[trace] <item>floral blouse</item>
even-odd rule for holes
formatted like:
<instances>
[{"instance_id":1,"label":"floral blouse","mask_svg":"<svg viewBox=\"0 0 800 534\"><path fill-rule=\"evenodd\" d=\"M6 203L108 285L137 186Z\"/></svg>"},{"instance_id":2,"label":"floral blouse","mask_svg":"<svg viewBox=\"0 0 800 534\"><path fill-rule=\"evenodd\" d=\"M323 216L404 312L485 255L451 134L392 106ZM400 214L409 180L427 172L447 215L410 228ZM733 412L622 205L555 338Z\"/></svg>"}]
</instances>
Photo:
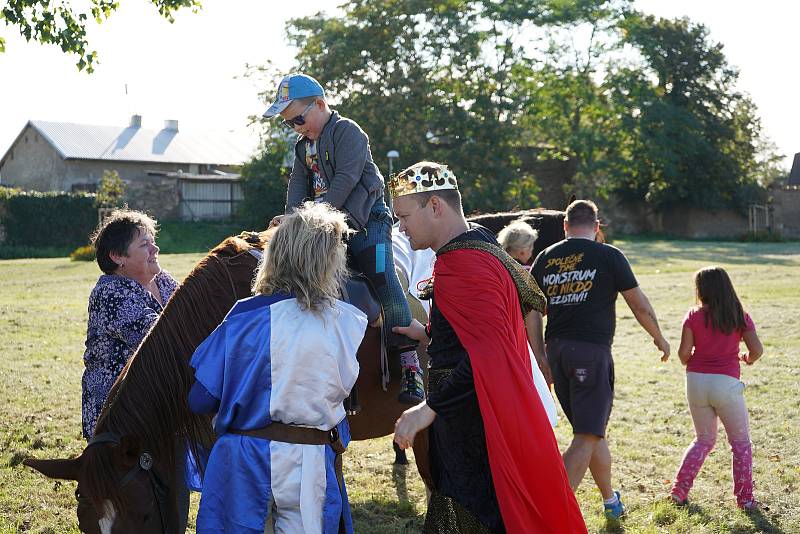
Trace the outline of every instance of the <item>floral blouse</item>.
<instances>
[{"instance_id":1,"label":"floral blouse","mask_svg":"<svg viewBox=\"0 0 800 534\"><path fill-rule=\"evenodd\" d=\"M158 317L163 309L156 298L139 283L129 278L113 275L101 275L89 298L87 336L84 357L85 368L82 380L82 419L83 435L88 441L93 435L96 422L111 387L128 360ZM169 273L162 270L155 278L162 302L166 303L179 285Z\"/></svg>"}]
</instances>

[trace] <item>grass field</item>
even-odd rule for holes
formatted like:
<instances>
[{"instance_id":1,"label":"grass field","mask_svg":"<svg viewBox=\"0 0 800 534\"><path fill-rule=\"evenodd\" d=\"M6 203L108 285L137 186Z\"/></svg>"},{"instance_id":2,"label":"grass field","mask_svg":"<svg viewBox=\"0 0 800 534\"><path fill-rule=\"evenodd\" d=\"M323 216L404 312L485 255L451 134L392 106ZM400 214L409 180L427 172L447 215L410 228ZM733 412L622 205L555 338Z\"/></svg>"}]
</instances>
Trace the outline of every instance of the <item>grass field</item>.
<instances>
[{"instance_id":1,"label":"grass field","mask_svg":"<svg viewBox=\"0 0 800 534\"><path fill-rule=\"evenodd\" d=\"M617 394L608 437L615 460L614 479L630 512L620 523L607 524L602 516L599 495L588 476L577 494L590 532L673 533L703 533L800 532L800 358L800 320L800 243L733 243L658 241L616 241L631 260L642 287L652 301L674 352L677 348L681 319L693 301L692 272L703 265L718 264L728 269L744 303L754 319L765 347L764 359L742 371L751 418L757 496L771 509L751 517L737 510L732 495L729 450L722 430L715 451L710 455L691 494L692 506L679 510L663 501L685 447L692 440L692 428L683 393L683 371L675 356L666 364L660 363L654 347L620 300L615 346ZM75 532L73 484L47 480L19 464L24 457L66 457L79 454L83 444L80 434L80 384L87 298L99 273L95 264L71 262L65 259L0 260L0 532ZM413 468L394 467L389 437L353 445L345 457L345 471L358 534L418 532L425 510L423 487ZM180 279L199 258L198 254L162 255L162 265ZM562 450L569 442L569 426L563 418L556 430Z\"/></svg>"}]
</instances>

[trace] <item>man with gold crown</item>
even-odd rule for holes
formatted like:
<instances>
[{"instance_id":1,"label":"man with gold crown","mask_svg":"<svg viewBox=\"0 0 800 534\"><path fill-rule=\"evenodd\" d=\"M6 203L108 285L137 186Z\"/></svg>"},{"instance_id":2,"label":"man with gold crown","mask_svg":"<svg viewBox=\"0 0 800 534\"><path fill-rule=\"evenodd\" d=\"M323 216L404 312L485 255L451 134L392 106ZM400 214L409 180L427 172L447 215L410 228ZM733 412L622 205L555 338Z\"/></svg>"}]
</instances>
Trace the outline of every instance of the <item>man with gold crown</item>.
<instances>
[{"instance_id":1,"label":"man with gold crown","mask_svg":"<svg viewBox=\"0 0 800 534\"><path fill-rule=\"evenodd\" d=\"M389 185L400 226L414 249L432 248L437 254L432 281L432 302L429 323L425 326L414 320L409 327L395 327L395 331L429 343L430 368L427 401L404 412L395 425L395 440L401 448L411 447L417 432L429 427L429 459L434 486L425 522L425 533L577 533L587 531L570 485L548 417L534 384L524 321L526 314L543 312L545 299L535 282L498 244L491 231L465 220L456 176L446 165L421 161L391 178Z\"/></svg>"}]
</instances>

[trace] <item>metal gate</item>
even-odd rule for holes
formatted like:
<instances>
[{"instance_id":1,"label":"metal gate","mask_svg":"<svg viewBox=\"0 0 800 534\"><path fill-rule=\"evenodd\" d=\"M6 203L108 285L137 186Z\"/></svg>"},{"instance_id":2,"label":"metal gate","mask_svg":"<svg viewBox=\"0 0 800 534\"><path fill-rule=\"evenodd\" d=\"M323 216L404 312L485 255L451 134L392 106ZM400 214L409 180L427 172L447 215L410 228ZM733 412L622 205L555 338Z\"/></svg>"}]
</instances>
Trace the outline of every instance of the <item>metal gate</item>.
<instances>
[{"instance_id":1,"label":"metal gate","mask_svg":"<svg viewBox=\"0 0 800 534\"><path fill-rule=\"evenodd\" d=\"M749 207L749 227L751 235L755 236L761 233L771 233L772 228L771 224L771 206L768 205L752 204Z\"/></svg>"},{"instance_id":2,"label":"metal gate","mask_svg":"<svg viewBox=\"0 0 800 534\"><path fill-rule=\"evenodd\" d=\"M211 179L183 178L179 180L179 215L182 220L218 220L231 218L235 213L238 205L244 198L238 177L234 179L220 179L215 177Z\"/></svg>"}]
</instances>

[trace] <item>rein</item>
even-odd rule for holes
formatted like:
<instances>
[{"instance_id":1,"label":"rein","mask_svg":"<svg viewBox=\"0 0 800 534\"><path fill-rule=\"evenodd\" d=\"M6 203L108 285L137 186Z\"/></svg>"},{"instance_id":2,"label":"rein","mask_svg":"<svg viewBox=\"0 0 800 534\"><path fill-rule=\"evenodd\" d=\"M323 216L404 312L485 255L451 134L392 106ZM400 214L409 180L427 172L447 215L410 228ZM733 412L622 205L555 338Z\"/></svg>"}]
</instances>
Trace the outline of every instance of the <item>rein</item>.
<instances>
[{"instance_id":1,"label":"rein","mask_svg":"<svg viewBox=\"0 0 800 534\"><path fill-rule=\"evenodd\" d=\"M240 256L245 253L241 253L231 258L221 258L214 254L209 256L219 263L226 275L227 275L234 301L237 301L239 298L236 291L236 287L232 276L228 268L228 263L232 260ZM261 260L264 254L261 250L254 248L250 248L247 252L257 260L257 265Z\"/></svg>"},{"instance_id":2,"label":"rein","mask_svg":"<svg viewBox=\"0 0 800 534\"><path fill-rule=\"evenodd\" d=\"M154 463L153 457L149 452L143 451L139 456L137 464L130 469L119 481L119 487L123 488L142 472L146 473L150 482L153 493L156 498L156 503L161 521L164 534L171 534L168 528L167 513L169 488L155 472L152 468ZM110 432L104 432L93 437L89 442L86 448L101 444L109 444L120 445L120 438L117 434ZM79 501L82 498L76 488L76 497Z\"/></svg>"}]
</instances>

